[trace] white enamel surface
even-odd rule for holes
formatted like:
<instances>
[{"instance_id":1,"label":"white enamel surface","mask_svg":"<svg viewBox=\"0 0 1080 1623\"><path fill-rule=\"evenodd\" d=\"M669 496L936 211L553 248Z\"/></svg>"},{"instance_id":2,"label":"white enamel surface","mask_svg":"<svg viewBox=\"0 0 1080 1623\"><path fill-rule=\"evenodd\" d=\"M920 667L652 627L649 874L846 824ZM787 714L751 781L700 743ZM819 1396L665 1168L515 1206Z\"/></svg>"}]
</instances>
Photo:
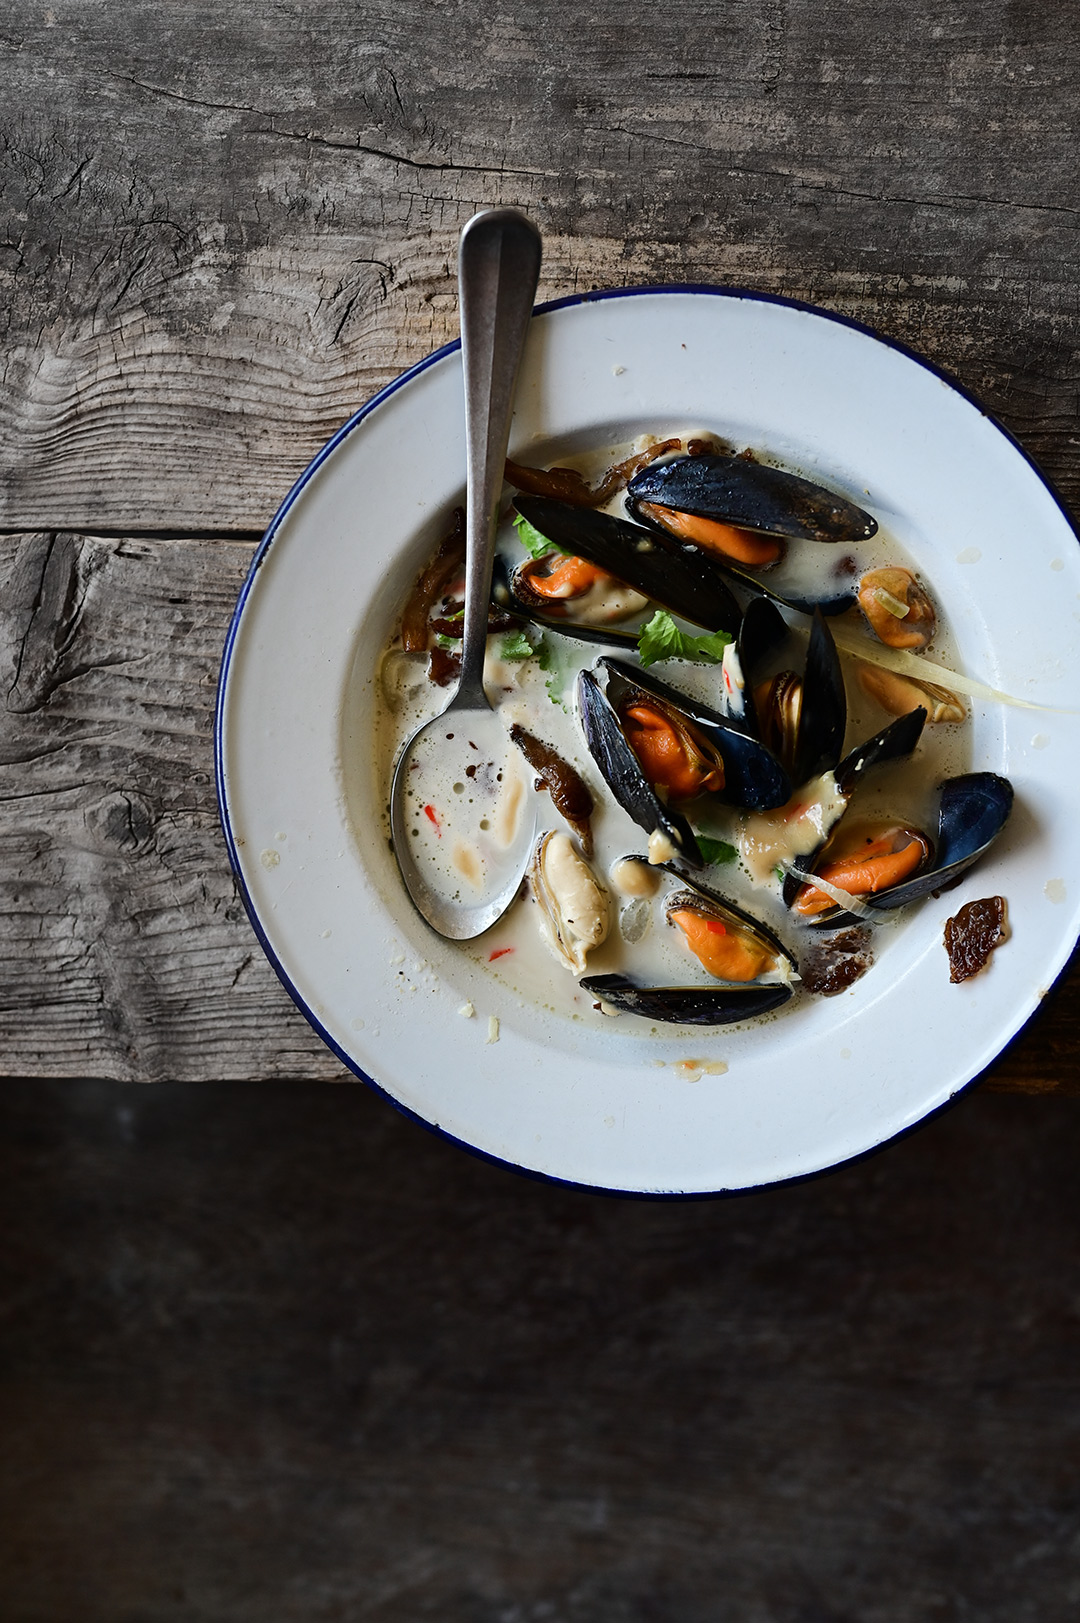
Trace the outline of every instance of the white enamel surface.
<instances>
[{"instance_id":1,"label":"white enamel surface","mask_svg":"<svg viewBox=\"0 0 1080 1623\"><path fill-rule=\"evenodd\" d=\"M386 791L370 771L371 679L394 615L462 488L461 360L453 351L413 376L350 429L289 502L244 601L227 668L219 737L226 816L249 900L284 978L348 1062L425 1120L487 1154L563 1179L620 1190L687 1192L746 1187L821 1169L870 1148L924 1117L985 1067L1035 1008L1066 960L1080 928L1080 845L1075 836L1080 713L1080 548L1054 500L1022 456L990 421L934 374L863 333L796 308L692 292L612 298L548 311L532 322L510 451L527 462L554 441L562 451L682 424L757 445L803 472L843 486L895 533L947 608L964 670L1043 709L974 704L973 769L1004 772L1016 787L1017 807L995 854L954 890L879 937L877 966L849 992L829 1001L801 997L786 1011L747 1028L658 1037L627 1016L594 1028L530 1005L428 930L410 907L386 846L380 810ZM1013 937L982 976L951 987L941 927L965 900L997 892L1007 896Z\"/></svg>"}]
</instances>

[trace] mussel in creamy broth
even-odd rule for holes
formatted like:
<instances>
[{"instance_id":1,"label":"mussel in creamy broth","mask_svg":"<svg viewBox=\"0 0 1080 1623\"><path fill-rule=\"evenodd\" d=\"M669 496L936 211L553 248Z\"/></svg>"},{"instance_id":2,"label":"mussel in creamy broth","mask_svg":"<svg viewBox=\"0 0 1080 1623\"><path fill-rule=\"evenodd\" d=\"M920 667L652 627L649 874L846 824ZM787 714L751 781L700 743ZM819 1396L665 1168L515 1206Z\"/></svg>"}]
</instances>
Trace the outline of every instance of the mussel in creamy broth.
<instances>
[{"instance_id":1,"label":"mussel in creamy broth","mask_svg":"<svg viewBox=\"0 0 1080 1623\"><path fill-rule=\"evenodd\" d=\"M682 457L677 439L626 451L617 447L578 469L513 469L514 506L532 530L528 558L507 522L493 599L516 632L490 638L488 689L500 695L509 727L541 739L587 783L595 802L596 856L591 866L568 834L545 834L538 846L529 885L534 901L519 903L495 933L494 973L525 989L545 976L530 954L528 937L543 941L542 957L581 976L580 989L542 991L541 998L600 1017L617 1010L666 1024L721 1025L779 1008L796 994L798 943L845 913L836 896L807 920L790 904L863 802L873 766L904 789L899 818L881 817L883 828L912 828L906 785L932 780L945 760L964 766L965 730L954 725L955 745L926 752L920 738L925 717L957 723L967 708L950 690L841 655L817 606L863 625L856 598L868 578L881 604L898 569L914 584L884 606L894 624L938 625L928 593L872 517L846 498L765 463L715 453ZM851 905L860 920L916 898L981 856L992 840L953 841L951 861L943 864L942 841L927 841L918 864ZM783 556L773 568L722 557L699 532L675 533L649 506L665 507L782 542ZM718 481L717 467L750 504L694 515L683 485L703 478L691 462ZM687 652L658 653L662 678L639 661L644 630L661 610L686 632ZM730 926L701 892L704 871L776 922ZM646 872L674 863L677 889L625 891L614 875L626 857ZM430 613L444 657L452 661L452 615L436 600ZM898 719L843 755L847 731L864 736L879 724L881 708ZM767 503L784 506L792 510L769 531ZM610 477L620 466L633 474L626 493ZM707 656L695 649L707 637L717 637ZM915 750L912 769L896 766Z\"/></svg>"}]
</instances>

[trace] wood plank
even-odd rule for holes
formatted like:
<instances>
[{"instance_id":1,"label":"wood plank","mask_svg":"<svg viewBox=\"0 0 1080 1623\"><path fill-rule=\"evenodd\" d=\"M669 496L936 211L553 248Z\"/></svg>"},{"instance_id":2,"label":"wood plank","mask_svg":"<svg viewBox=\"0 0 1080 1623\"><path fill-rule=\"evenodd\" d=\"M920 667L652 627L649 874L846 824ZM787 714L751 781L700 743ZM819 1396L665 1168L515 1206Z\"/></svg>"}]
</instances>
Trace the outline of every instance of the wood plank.
<instances>
[{"instance_id":1,"label":"wood plank","mask_svg":"<svg viewBox=\"0 0 1080 1623\"><path fill-rule=\"evenodd\" d=\"M0 539L0 686L8 695L0 726L0 1073L10 1076L92 1076L143 1081L342 1077L342 1069L294 1009L255 942L231 876L217 819L213 787L212 724L218 666L228 620L254 548L237 541L121 540L41 532ZM1080 959L1044 1015L995 1067L992 1085L1015 1091L1080 1091Z\"/></svg>"},{"instance_id":2,"label":"wood plank","mask_svg":"<svg viewBox=\"0 0 1080 1623\"><path fill-rule=\"evenodd\" d=\"M294 9L241 0L225 15L205 2L88 8L81 0L9 0L0 39L9 110L0 115L0 273L5 341L0 409L0 527L255 534L316 448L376 387L455 333L452 263L458 226L479 205L510 201L531 209L546 234L544 296L647 281L717 280L818 301L916 346L983 395L1076 502L1080 485L1073 405L1080 377L1080 328L1075 295L1080 137L1075 115L1080 14L1064 0L1049 0L1034 13L981 0L954 18L927 4L904 18L857 0L842 10L745 0L711 10L677 0L634 29L615 0L595 0L587 15L553 0L539 28L534 5L508 0L497 15L406 0Z\"/></svg>"},{"instance_id":3,"label":"wood plank","mask_svg":"<svg viewBox=\"0 0 1080 1623\"><path fill-rule=\"evenodd\" d=\"M253 937L229 869L215 808L212 750L213 702L224 632L253 548L243 543L145 542L38 533L0 542L0 682L9 698L0 729L0 1065L5 1075L84 1075L136 1080L271 1077L337 1078L342 1070L292 1006Z\"/></svg>"}]
</instances>

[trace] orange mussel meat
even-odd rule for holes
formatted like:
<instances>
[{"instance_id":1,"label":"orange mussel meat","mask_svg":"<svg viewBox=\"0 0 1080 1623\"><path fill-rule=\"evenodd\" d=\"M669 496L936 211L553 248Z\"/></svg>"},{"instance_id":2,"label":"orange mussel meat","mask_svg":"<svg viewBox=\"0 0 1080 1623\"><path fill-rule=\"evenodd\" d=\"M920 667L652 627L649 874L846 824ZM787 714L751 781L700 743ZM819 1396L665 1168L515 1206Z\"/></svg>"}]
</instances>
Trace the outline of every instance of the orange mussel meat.
<instances>
[{"instance_id":1,"label":"orange mussel meat","mask_svg":"<svg viewBox=\"0 0 1080 1623\"><path fill-rule=\"evenodd\" d=\"M660 701L650 698L631 698L623 702L618 711L626 739L637 758L648 781L674 801L692 799L701 793L722 791L725 781L724 763L718 751L686 718L677 717Z\"/></svg>"},{"instance_id":2,"label":"orange mussel meat","mask_svg":"<svg viewBox=\"0 0 1080 1623\"><path fill-rule=\"evenodd\" d=\"M910 878L928 862L932 854L929 840L919 830L893 827L882 831L861 831L848 836L817 869L818 875L833 887L855 897L879 894ZM812 918L837 906L833 897L809 883L802 887L794 903L794 911L804 917Z\"/></svg>"}]
</instances>

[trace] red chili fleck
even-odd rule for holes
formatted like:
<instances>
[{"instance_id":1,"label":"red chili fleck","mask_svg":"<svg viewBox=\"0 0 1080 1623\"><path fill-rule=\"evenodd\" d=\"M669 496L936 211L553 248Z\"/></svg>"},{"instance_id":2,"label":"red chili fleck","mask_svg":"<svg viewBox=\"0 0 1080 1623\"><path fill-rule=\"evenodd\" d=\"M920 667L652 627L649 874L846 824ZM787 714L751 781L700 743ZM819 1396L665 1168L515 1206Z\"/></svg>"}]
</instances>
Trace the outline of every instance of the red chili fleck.
<instances>
[{"instance_id":1,"label":"red chili fleck","mask_svg":"<svg viewBox=\"0 0 1080 1623\"><path fill-rule=\"evenodd\" d=\"M433 804L429 804L424 807L425 814L434 826L440 839L441 837L441 824Z\"/></svg>"},{"instance_id":2,"label":"red chili fleck","mask_svg":"<svg viewBox=\"0 0 1080 1623\"><path fill-rule=\"evenodd\" d=\"M492 962L501 957L508 954L513 953L515 949L512 947L504 947L493 951L489 954L489 962Z\"/></svg>"}]
</instances>

